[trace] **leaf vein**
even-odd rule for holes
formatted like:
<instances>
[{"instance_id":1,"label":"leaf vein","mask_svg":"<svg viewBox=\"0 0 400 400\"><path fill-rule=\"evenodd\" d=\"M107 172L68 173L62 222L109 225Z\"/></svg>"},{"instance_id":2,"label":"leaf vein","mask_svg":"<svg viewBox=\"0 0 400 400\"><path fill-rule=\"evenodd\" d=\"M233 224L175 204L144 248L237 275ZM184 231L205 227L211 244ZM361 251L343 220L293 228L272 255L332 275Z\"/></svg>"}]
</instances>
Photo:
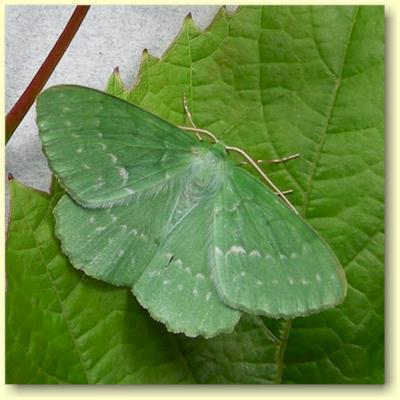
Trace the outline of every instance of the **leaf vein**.
<instances>
[{"instance_id":1,"label":"leaf vein","mask_svg":"<svg viewBox=\"0 0 400 400\"><path fill-rule=\"evenodd\" d=\"M307 215L307 210L310 198L322 153L326 140L327 132L333 113L334 108L337 98L339 92L342 75L345 62L350 43L354 28L355 22L357 18L359 8L357 6L350 29L347 41L345 45L345 49L341 66L338 79L337 79L335 84L333 96L328 115L327 114L326 123L322 132L320 140L317 151L316 158L314 162L314 167L311 173L307 188L305 195L304 203L302 213L305 219Z\"/></svg>"},{"instance_id":2,"label":"leaf vein","mask_svg":"<svg viewBox=\"0 0 400 400\"><path fill-rule=\"evenodd\" d=\"M52 275L47 267L46 257L44 256L42 248L38 244L35 235L32 236L37 246L38 252L42 260L45 267L46 273L50 279L50 280L58 301L60 305L61 313L73 343L78 356L79 361L87 383L91 382L90 381L88 376L88 372L85 367L82 359L82 355L76 342L76 339L73 333L67 317L64 309L64 305L60 295L59 290L54 279ZM34 229L26 215L23 207L21 207L21 211L24 215L25 220L26 220L29 227L34 233ZM43 217L44 220L50 208L48 206L46 213Z\"/></svg>"}]
</instances>

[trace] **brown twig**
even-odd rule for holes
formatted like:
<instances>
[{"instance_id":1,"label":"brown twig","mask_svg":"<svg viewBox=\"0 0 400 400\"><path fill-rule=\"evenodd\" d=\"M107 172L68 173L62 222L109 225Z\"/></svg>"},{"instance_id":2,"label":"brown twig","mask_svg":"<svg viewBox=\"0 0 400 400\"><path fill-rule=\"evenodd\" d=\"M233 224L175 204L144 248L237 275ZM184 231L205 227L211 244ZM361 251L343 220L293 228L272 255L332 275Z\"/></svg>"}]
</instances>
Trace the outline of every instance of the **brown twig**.
<instances>
[{"instance_id":1,"label":"brown twig","mask_svg":"<svg viewBox=\"0 0 400 400\"><path fill-rule=\"evenodd\" d=\"M91 6L76 6L76 7L69 21L54 46L34 77L24 92L13 107L6 116L5 138L6 144L32 105L40 91L46 83L74 37L88 11Z\"/></svg>"}]
</instances>

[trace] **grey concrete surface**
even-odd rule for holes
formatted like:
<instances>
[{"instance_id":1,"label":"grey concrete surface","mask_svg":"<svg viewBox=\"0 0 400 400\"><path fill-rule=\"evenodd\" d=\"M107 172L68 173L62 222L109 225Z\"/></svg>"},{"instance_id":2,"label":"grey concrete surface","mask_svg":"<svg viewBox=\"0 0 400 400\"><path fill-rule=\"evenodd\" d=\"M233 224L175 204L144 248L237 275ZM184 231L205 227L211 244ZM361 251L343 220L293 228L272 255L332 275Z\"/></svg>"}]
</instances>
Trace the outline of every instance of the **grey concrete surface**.
<instances>
[{"instance_id":1,"label":"grey concrete surface","mask_svg":"<svg viewBox=\"0 0 400 400\"><path fill-rule=\"evenodd\" d=\"M197 26L205 30L220 6L196 6L192 5L166 6L100 6L92 6L70 46L45 87L63 83L84 85L102 90L114 68L119 65L122 80L130 86L135 80L142 50L146 48L155 56L161 56L180 30L185 15L190 11ZM13 6L6 6L5 20L6 24L6 66L6 113L10 110L29 83L51 49L74 10L73 6ZM37 189L47 191L50 183L50 174L46 160L42 154L35 119L35 111L33 106L16 131L6 147L6 174L10 172L20 181ZM8 216L9 200L6 188L6 213ZM235 6L229 6L228 11L234 11Z\"/></svg>"}]
</instances>

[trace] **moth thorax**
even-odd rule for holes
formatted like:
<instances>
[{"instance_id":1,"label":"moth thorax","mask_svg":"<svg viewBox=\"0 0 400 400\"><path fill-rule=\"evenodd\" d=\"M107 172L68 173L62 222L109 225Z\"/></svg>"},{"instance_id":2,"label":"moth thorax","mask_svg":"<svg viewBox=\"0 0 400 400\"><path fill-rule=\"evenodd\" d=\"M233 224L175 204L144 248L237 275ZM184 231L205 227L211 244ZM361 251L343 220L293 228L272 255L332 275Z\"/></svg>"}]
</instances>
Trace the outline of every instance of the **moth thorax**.
<instances>
[{"instance_id":1,"label":"moth thorax","mask_svg":"<svg viewBox=\"0 0 400 400\"><path fill-rule=\"evenodd\" d=\"M206 146L203 143L201 146L195 147L192 150L193 157L191 163L190 185L192 190L199 195L203 194L211 194L220 188L224 174L224 167L226 159L223 153L218 150L215 150L212 145Z\"/></svg>"}]
</instances>

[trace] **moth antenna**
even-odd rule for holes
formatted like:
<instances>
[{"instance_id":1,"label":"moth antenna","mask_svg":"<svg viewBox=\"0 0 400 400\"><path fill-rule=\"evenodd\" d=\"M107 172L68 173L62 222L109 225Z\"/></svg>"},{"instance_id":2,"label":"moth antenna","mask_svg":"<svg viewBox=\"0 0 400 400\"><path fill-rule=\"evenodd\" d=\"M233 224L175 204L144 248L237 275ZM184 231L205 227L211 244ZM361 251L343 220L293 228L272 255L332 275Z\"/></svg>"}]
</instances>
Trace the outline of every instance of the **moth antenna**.
<instances>
[{"instance_id":1,"label":"moth antenna","mask_svg":"<svg viewBox=\"0 0 400 400\"><path fill-rule=\"evenodd\" d=\"M183 101L184 109L186 113L188 119L193 128L197 129L197 127L194 122L192 118L192 115L189 108L186 95L184 93L183 97ZM196 135L199 140L202 141L201 135L197 132L196 131Z\"/></svg>"},{"instance_id":2,"label":"moth antenna","mask_svg":"<svg viewBox=\"0 0 400 400\"><path fill-rule=\"evenodd\" d=\"M267 160L257 160L258 163L282 163L299 157L301 155L298 153L277 159Z\"/></svg>"},{"instance_id":3,"label":"moth antenna","mask_svg":"<svg viewBox=\"0 0 400 400\"><path fill-rule=\"evenodd\" d=\"M182 126L178 126L178 128L192 132L194 132L204 134L208 136L213 139L214 142L217 143L219 142L217 138L210 132L204 129L190 127Z\"/></svg>"},{"instance_id":4,"label":"moth antenna","mask_svg":"<svg viewBox=\"0 0 400 400\"><path fill-rule=\"evenodd\" d=\"M274 184L262 170L258 165L246 152L241 149L236 147L226 146L226 149L229 150L237 152L243 156L257 171L261 176L277 193L288 206L297 214L298 214L298 212L285 196L281 190Z\"/></svg>"},{"instance_id":5,"label":"moth antenna","mask_svg":"<svg viewBox=\"0 0 400 400\"><path fill-rule=\"evenodd\" d=\"M295 154L278 159L266 160L259 159L255 161L259 164L270 163L280 163L284 162L300 157L300 155L301 154L297 153ZM245 161L241 161L240 164L245 165L249 163Z\"/></svg>"}]
</instances>

